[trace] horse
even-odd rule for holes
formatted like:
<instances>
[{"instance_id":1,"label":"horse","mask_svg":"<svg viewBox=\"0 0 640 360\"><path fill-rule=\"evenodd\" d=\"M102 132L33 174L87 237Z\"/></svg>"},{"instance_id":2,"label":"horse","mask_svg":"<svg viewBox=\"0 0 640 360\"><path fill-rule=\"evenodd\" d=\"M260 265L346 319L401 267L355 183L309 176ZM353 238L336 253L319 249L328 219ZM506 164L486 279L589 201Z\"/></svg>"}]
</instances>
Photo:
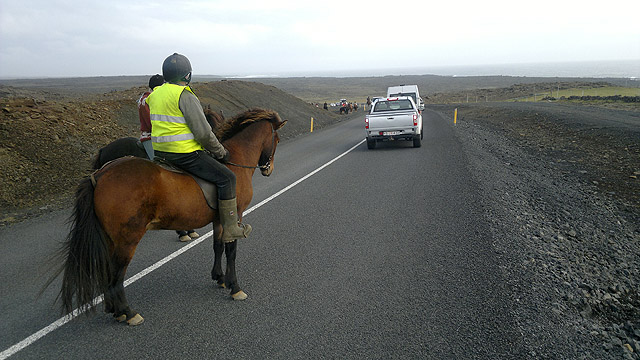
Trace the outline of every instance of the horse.
<instances>
[{"instance_id":1,"label":"horse","mask_svg":"<svg viewBox=\"0 0 640 360\"><path fill-rule=\"evenodd\" d=\"M108 162L124 156L132 156L144 158L147 158L147 154L138 138L131 137L124 137L114 141L101 148L93 159L93 169L95 170L99 169ZM220 127L224 122L224 117L211 109L209 105L203 109L205 116L213 131Z\"/></svg>"},{"instance_id":2,"label":"horse","mask_svg":"<svg viewBox=\"0 0 640 360\"><path fill-rule=\"evenodd\" d=\"M70 218L71 230L60 251L62 263L47 285L63 272L62 286L58 296L64 313L70 313L74 307L74 298L78 308L96 311L94 300L100 293L104 294L104 311L112 314L117 321L133 325L141 324L144 320L139 313L131 309L126 299L124 288L124 276L139 242L147 230L199 228L213 222L214 236L214 262L211 274L212 280L222 288L228 287L232 300L245 300L247 296L239 285L235 270L237 240L226 243L221 242L222 230L217 212L208 206L200 188L191 176L168 170L147 159L135 157L122 157L111 162L81 181L76 190L74 210ZM263 176L269 176L273 170L273 159L279 140L278 131L287 121L282 121L276 112L253 108L238 115L222 125L215 133L231 155L227 165L235 174L239 221L251 201L253 193L252 177L258 167ZM226 253L226 272L222 271L222 253Z\"/></svg>"},{"instance_id":3,"label":"horse","mask_svg":"<svg viewBox=\"0 0 640 360\"><path fill-rule=\"evenodd\" d=\"M124 156L132 156L144 158L148 158L148 155L139 139L132 137L124 137L116 140L108 144L99 150L93 160L93 170L99 169L108 162ZM224 121L224 117L211 109L210 104L203 110L206 119L214 132ZM184 242L190 241L200 236L192 229L176 231L179 241Z\"/></svg>"}]
</instances>

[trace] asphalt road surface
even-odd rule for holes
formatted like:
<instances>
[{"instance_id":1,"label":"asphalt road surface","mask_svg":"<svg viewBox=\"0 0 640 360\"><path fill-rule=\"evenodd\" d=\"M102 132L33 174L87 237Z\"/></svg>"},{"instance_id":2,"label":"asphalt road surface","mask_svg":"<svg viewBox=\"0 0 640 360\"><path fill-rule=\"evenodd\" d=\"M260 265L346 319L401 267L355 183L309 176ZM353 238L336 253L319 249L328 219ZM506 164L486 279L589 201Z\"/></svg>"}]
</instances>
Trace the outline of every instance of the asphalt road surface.
<instances>
[{"instance_id":1,"label":"asphalt road surface","mask_svg":"<svg viewBox=\"0 0 640 360\"><path fill-rule=\"evenodd\" d=\"M494 251L476 184L468 171L468 164L451 125L434 112L425 111L423 147L414 149L409 142L389 142L369 151L364 142L363 118L354 119L280 144L275 157L275 172L267 179L255 173L253 205L261 202L343 154L340 158L246 215L244 220L255 228L250 238L240 242L237 264L239 281L249 298L241 302L232 301L227 291L216 287L210 278L213 253L210 237L125 288L129 302L146 320L140 327L127 327L100 311L88 318L83 315L63 325L51 325L62 316L54 300L60 284L59 279L38 298L38 292L46 280L46 259L69 232L65 220L70 211L57 212L0 229L1 298L0 349L12 359L95 358L177 359L192 358L382 358L487 359L521 357L526 351L512 315L513 305ZM184 246L170 230L146 233L128 270L128 278ZM22 350L10 349L14 344L26 345ZM33 335L50 326L45 336ZM199 229L203 235L211 228Z\"/></svg>"}]
</instances>

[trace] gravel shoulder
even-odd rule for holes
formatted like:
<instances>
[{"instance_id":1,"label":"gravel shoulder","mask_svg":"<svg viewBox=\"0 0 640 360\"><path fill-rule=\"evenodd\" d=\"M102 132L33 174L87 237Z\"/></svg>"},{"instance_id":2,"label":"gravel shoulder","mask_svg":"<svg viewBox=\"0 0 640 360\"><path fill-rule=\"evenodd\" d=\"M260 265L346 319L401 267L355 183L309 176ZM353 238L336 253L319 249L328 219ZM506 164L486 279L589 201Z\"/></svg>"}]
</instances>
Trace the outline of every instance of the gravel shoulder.
<instances>
[{"instance_id":1,"label":"gravel shoulder","mask_svg":"<svg viewBox=\"0 0 640 360\"><path fill-rule=\"evenodd\" d=\"M467 105L429 105L453 122L454 108L458 108L458 119L455 130L462 143L472 171L484 192L483 201L488 219L491 224L495 248L516 303L521 304L514 315L525 337L531 358L639 359L640 347L640 187L638 177L640 169L640 113L562 104L487 103Z\"/></svg>"}]
</instances>

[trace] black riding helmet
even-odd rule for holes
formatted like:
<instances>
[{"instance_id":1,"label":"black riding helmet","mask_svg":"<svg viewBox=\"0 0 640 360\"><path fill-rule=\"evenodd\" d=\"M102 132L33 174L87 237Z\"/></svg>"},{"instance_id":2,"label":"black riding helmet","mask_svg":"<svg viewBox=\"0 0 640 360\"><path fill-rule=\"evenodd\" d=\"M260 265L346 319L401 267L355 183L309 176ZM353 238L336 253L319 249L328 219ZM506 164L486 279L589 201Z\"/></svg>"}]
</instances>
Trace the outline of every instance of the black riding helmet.
<instances>
[{"instance_id":1,"label":"black riding helmet","mask_svg":"<svg viewBox=\"0 0 640 360\"><path fill-rule=\"evenodd\" d=\"M156 74L151 77L149 81L149 87L150 89L154 89L155 87L163 85L165 81L163 76L158 74Z\"/></svg>"},{"instance_id":2,"label":"black riding helmet","mask_svg":"<svg viewBox=\"0 0 640 360\"><path fill-rule=\"evenodd\" d=\"M191 76L192 68L188 58L183 55L175 53L166 58L163 63L162 70L165 81L172 83L176 83L180 81L185 81L188 85L191 80Z\"/></svg>"}]
</instances>

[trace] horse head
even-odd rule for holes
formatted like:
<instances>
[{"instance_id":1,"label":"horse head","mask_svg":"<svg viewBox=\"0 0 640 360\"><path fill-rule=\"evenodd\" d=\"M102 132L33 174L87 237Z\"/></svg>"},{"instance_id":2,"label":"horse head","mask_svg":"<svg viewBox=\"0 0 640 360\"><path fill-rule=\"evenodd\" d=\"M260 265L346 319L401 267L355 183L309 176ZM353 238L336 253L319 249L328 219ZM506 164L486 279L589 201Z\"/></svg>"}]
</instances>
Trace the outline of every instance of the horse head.
<instances>
[{"instance_id":1,"label":"horse head","mask_svg":"<svg viewBox=\"0 0 640 360\"><path fill-rule=\"evenodd\" d=\"M280 117L275 111L259 109L253 109L242 112L223 124L217 129L216 134L218 138L226 147L232 144L225 144L228 140L236 143L234 136L242 133L247 134L239 137L245 145L244 154L252 153L257 155L257 165L239 164L228 162L229 165L245 168L259 168L263 176L269 176L273 170L273 159L279 139L277 132L287 121L282 121ZM248 132L242 132L248 128L253 128ZM243 159L247 161L254 161L256 160ZM248 151L250 149L245 146L250 146L252 150ZM250 141L254 145L249 145Z\"/></svg>"},{"instance_id":2,"label":"horse head","mask_svg":"<svg viewBox=\"0 0 640 360\"><path fill-rule=\"evenodd\" d=\"M273 170L273 159L276 149L277 145L280 140L278 135L277 130L283 127L287 121L287 120L282 121L278 115L278 114L274 112L275 117L273 121L270 122L271 136L264 139L259 161L257 166L260 168L262 176L270 176Z\"/></svg>"}]
</instances>

